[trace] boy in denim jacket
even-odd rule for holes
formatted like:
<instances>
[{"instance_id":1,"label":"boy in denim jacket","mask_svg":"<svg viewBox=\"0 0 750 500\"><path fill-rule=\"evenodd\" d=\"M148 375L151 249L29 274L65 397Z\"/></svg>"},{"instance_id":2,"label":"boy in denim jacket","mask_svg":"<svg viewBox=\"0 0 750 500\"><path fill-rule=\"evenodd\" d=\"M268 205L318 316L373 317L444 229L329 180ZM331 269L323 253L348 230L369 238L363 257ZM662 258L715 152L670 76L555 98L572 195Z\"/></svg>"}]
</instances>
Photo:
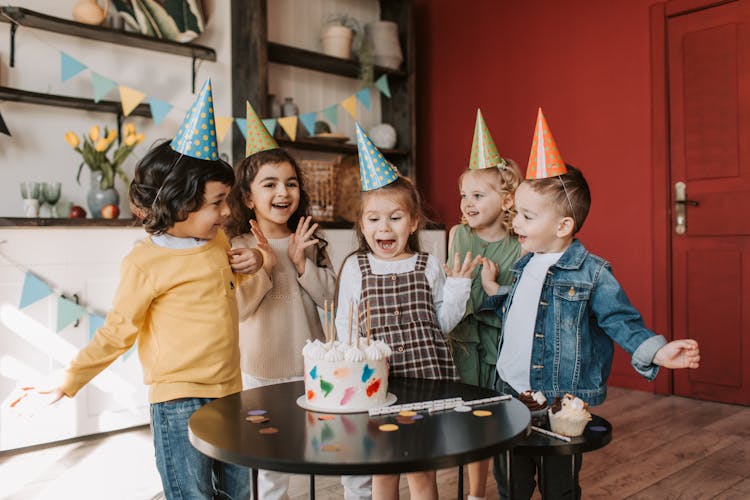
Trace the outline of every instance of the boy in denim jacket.
<instances>
[{"instance_id":1,"label":"boy in denim jacket","mask_svg":"<svg viewBox=\"0 0 750 500\"><path fill-rule=\"evenodd\" d=\"M516 215L512 225L525 254L512 268L513 280L507 297L498 295L489 298L483 305L493 307L504 323L497 364L496 389L500 392L515 395L526 390L542 391L548 400L570 393L593 405L601 404L606 396L606 384L613 362L613 340L632 355L632 364L638 373L651 380L657 375L659 365L669 368L697 368L700 359L697 341L688 339L669 342L646 328L639 313L630 303L606 261L590 253L574 236L581 228L588 214L591 199L588 186L580 171L563 163L540 111L537 129L545 129L544 144L555 149L541 170L535 161L536 137L526 179L515 192ZM545 483L539 487L545 498L580 498L580 487L570 491L571 456L545 456ZM535 487L534 476L540 465L540 458L514 455L512 461L513 499L530 499ZM508 498L505 460L497 457L495 461L495 474L501 498ZM574 463L580 468L580 454Z\"/></svg>"}]
</instances>

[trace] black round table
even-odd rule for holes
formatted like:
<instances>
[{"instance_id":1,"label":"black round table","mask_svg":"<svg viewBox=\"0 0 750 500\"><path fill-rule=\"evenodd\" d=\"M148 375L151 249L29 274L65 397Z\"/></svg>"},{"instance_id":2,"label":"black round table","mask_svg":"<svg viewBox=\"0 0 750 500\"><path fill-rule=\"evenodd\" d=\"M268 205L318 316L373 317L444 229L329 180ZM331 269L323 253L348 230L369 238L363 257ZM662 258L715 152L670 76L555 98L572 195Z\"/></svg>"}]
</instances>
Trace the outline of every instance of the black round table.
<instances>
[{"instance_id":1,"label":"black round table","mask_svg":"<svg viewBox=\"0 0 750 500\"><path fill-rule=\"evenodd\" d=\"M588 423L581 436L570 438L569 442L565 441L537 432L532 432L513 447L512 453L507 456L512 461L512 455L541 456L541 468L539 480L540 484L544 476L544 456L560 455L571 456L571 479L574 492L578 479L578 473L576 461L576 455L599 449L607 445L612 440L612 427L609 421L597 415L592 414L592 420ZM510 475L507 479L509 485L513 483ZM507 467L509 474L512 467Z\"/></svg>"},{"instance_id":2,"label":"black round table","mask_svg":"<svg viewBox=\"0 0 750 500\"><path fill-rule=\"evenodd\" d=\"M334 414L306 410L296 405L297 398L304 394L304 383L299 381L256 388L215 400L196 411L189 421L189 438L194 447L206 455L225 462L247 466L254 470L263 469L289 473L306 474L314 475L355 475L388 474L441 469L481 460L508 450L526 436L530 421L530 413L522 403L514 399L475 408L491 410L491 416L479 417L470 412L462 413L451 410L433 413L420 412L423 417L408 425L398 423L396 415L370 417L368 413ZM467 401L497 396L495 391L456 382L433 380L392 378L389 382L389 391L398 397L396 404L460 397ZM265 410L269 421L258 425L245 420L250 410ZM379 425L395 422L400 428L393 432L381 432ZM278 433L262 434L261 430L270 427L278 429Z\"/></svg>"}]
</instances>

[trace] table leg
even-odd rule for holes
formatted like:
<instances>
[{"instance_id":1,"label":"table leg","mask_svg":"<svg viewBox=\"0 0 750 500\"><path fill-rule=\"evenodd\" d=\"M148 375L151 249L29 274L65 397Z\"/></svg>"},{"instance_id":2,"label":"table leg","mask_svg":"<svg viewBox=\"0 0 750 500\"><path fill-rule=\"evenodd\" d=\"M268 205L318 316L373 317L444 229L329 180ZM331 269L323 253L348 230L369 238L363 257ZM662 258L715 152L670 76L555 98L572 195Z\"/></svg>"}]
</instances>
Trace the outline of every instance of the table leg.
<instances>
[{"instance_id":1,"label":"table leg","mask_svg":"<svg viewBox=\"0 0 750 500\"><path fill-rule=\"evenodd\" d=\"M258 483L258 469L252 468L251 471L251 482L252 500L259 500Z\"/></svg>"},{"instance_id":2,"label":"table leg","mask_svg":"<svg viewBox=\"0 0 750 500\"><path fill-rule=\"evenodd\" d=\"M546 484L544 483L546 475L545 470L545 463L544 456L540 456L540 465L538 475L538 488L541 495L543 490L545 492L547 491ZM543 500L545 497L543 494L542 496Z\"/></svg>"},{"instance_id":3,"label":"table leg","mask_svg":"<svg viewBox=\"0 0 750 500\"><path fill-rule=\"evenodd\" d=\"M464 475L463 466L459 464L458 468L457 493L457 499L459 500L463 500L463 491L464 491L463 487Z\"/></svg>"},{"instance_id":4,"label":"table leg","mask_svg":"<svg viewBox=\"0 0 750 500\"><path fill-rule=\"evenodd\" d=\"M315 476L312 474L310 474L309 492L309 496L310 500L315 500Z\"/></svg>"},{"instance_id":5,"label":"table leg","mask_svg":"<svg viewBox=\"0 0 750 500\"><path fill-rule=\"evenodd\" d=\"M507 493L507 497L509 500L513 500L513 493L512 470L512 449L508 449L505 453L506 459L506 473Z\"/></svg>"},{"instance_id":6,"label":"table leg","mask_svg":"<svg viewBox=\"0 0 750 500\"><path fill-rule=\"evenodd\" d=\"M577 489L578 479L578 472L576 466L576 454L571 454L571 469L572 487L573 497L577 499L578 497Z\"/></svg>"}]
</instances>

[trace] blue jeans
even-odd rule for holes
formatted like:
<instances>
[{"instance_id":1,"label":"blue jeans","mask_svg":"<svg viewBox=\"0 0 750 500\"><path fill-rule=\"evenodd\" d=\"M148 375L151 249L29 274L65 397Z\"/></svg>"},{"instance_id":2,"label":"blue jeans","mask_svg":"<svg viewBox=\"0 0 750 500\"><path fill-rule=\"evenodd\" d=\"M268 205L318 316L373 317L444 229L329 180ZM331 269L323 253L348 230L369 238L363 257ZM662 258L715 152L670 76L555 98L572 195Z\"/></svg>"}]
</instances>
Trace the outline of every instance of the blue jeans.
<instances>
[{"instance_id":1,"label":"blue jeans","mask_svg":"<svg viewBox=\"0 0 750 500\"><path fill-rule=\"evenodd\" d=\"M538 485L543 499L581 499L580 485L576 483L574 492L571 482L571 475L572 461L571 456L528 456L512 454L512 463L513 499L530 499L537 484L534 476L541 476L542 460L544 461L544 467L545 475ZM509 486L507 482L507 464L505 455L493 456L493 474L496 480L500 499L509 499ZM508 384L496 375L495 390L499 392L517 397L518 393ZM577 454L575 464L578 471L580 471L582 460L582 454Z\"/></svg>"},{"instance_id":2,"label":"blue jeans","mask_svg":"<svg viewBox=\"0 0 750 500\"><path fill-rule=\"evenodd\" d=\"M213 459L201 453L190 444L188 437L188 421L195 411L213 400L209 398L184 398L150 405L151 425L154 441L157 466L167 500L231 499L236 500L246 500L250 498L249 474L248 468L224 463Z\"/></svg>"}]
</instances>

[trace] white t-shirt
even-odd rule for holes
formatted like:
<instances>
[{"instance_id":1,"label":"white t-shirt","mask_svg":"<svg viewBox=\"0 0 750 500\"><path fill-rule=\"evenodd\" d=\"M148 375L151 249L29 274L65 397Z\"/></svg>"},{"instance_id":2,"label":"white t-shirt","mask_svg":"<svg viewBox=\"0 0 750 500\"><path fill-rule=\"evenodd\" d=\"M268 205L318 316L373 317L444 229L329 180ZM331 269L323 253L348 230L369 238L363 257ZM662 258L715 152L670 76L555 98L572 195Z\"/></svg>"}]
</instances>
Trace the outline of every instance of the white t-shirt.
<instances>
[{"instance_id":1,"label":"white t-shirt","mask_svg":"<svg viewBox=\"0 0 750 500\"><path fill-rule=\"evenodd\" d=\"M503 329L503 338L502 345L496 366L500 377L519 393L530 389L530 374L531 354L534 336L534 329L542 288L549 268L557 262L562 255L562 253L534 254L524 268L510 306L506 313Z\"/></svg>"},{"instance_id":2,"label":"white t-shirt","mask_svg":"<svg viewBox=\"0 0 750 500\"><path fill-rule=\"evenodd\" d=\"M440 329L446 333L452 330L463 317L471 288L471 278L446 277L436 257L428 255L425 274L432 291L433 300ZM361 285L362 277L356 254L349 257L344 264L339 279L339 292L335 324L339 341L346 341L348 337L349 302L359 302L361 294ZM418 255L416 254L406 259L394 261L386 261L378 259L371 254L367 255L372 272L377 275L409 273L415 269Z\"/></svg>"}]
</instances>

